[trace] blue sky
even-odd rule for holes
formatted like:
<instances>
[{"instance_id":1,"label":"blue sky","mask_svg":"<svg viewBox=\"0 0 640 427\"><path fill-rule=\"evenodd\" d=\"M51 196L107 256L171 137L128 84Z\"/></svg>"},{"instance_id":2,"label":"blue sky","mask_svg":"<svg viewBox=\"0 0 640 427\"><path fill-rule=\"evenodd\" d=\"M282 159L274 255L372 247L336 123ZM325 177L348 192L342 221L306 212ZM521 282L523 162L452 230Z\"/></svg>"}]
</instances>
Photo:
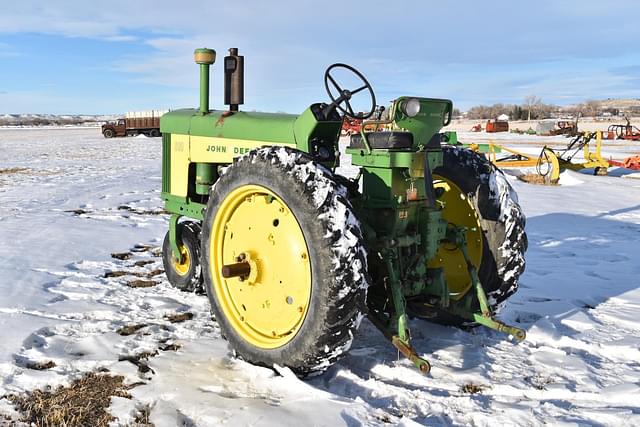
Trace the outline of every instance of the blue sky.
<instances>
[{"instance_id":1,"label":"blue sky","mask_svg":"<svg viewBox=\"0 0 640 427\"><path fill-rule=\"evenodd\" d=\"M462 110L481 103L522 103L526 96L535 95L550 103L569 104L589 99L640 98L640 50L636 47L640 36L640 4L639 0L579 1L392 1L260 1L256 0L214 1L32 1L4 3L0 15L0 113L109 114L135 110L192 107L198 103L198 70L192 59L193 49L204 46L216 49L220 59L229 47L238 47L245 56L245 110L300 112L311 103L326 100L322 81L325 68L335 61L354 65L368 77L381 104L403 94L449 98ZM222 74L219 60L213 69L211 106L222 109Z\"/></svg>"}]
</instances>

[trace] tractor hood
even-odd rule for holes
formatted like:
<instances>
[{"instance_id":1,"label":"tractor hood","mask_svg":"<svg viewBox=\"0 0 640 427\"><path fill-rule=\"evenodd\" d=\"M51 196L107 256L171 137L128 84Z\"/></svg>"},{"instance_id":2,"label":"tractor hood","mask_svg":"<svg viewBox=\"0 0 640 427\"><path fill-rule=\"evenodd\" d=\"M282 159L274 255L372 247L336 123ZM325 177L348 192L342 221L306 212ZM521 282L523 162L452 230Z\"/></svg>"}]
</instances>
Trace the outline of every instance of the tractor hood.
<instances>
[{"instance_id":1,"label":"tractor hood","mask_svg":"<svg viewBox=\"0 0 640 427\"><path fill-rule=\"evenodd\" d=\"M178 134L261 141L279 143L295 143L294 128L294 123L299 116L292 114L281 114L277 113L213 111L203 115L196 109L180 109L162 115L160 128L162 133Z\"/></svg>"}]
</instances>

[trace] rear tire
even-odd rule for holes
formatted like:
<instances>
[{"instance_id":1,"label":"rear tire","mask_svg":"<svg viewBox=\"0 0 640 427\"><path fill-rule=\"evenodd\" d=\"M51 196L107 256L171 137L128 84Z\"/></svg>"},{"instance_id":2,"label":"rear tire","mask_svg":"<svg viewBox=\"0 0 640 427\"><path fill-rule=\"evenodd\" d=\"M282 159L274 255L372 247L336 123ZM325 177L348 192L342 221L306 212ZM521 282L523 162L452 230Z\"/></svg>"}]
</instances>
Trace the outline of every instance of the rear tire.
<instances>
[{"instance_id":1,"label":"rear tire","mask_svg":"<svg viewBox=\"0 0 640 427\"><path fill-rule=\"evenodd\" d=\"M160 136L160 132L156 129L152 129L149 133L149 136L152 137L156 137Z\"/></svg>"},{"instance_id":2,"label":"rear tire","mask_svg":"<svg viewBox=\"0 0 640 427\"><path fill-rule=\"evenodd\" d=\"M517 291L519 278L525 269L524 254L528 245L525 229L526 218L518 202L517 195L501 171L482 155L469 150L451 146L443 146L443 165L435 169L433 173L454 182L466 196L477 213L483 236L483 253L480 265L477 269L480 280L488 298L489 305L494 312L500 308L506 299ZM440 311L435 322L458 325L468 323L469 320Z\"/></svg>"},{"instance_id":3,"label":"rear tire","mask_svg":"<svg viewBox=\"0 0 640 427\"><path fill-rule=\"evenodd\" d=\"M216 319L224 335L237 355L252 363L270 367L276 364L287 366L300 376L322 372L346 354L363 314L368 283L366 256L360 225L347 198L347 190L337 182L332 172L317 164L307 154L287 148L270 147L252 151L232 164L211 189L204 220L202 244L204 283ZM220 272L220 265L231 262L240 251L248 253L257 263L257 279L224 278ZM270 216L270 205L275 203L282 207L273 212L291 212L295 222L288 218L286 224L303 240L292 242L307 250L297 260L289 253L291 245L279 245L279 229L284 226L286 213L278 222ZM271 307L287 299L291 290L308 292L307 306L303 299L296 299L294 305L301 314L293 328L284 333L273 325L273 339L269 333L273 324L281 325L280 318L293 316L285 304L282 312L272 313ZM308 279L289 284L287 278L300 262L309 262ZM247 203L253 203L251 219L243 222L237 220ZM270 304L260 304L254 296L261 288L266 290ZM264 239L274 239L273 250L259 251Z\"/></svg>"}]
</instances>

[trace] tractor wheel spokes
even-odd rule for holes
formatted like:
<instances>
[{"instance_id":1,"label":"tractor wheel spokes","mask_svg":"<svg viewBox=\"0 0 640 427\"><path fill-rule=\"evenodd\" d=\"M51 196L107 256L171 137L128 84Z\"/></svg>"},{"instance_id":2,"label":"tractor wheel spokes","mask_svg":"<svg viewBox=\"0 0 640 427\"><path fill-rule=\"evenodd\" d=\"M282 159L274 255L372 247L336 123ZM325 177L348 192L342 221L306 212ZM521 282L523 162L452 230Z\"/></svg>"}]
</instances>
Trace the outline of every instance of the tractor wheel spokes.
<instances>
[{"instance_id":1,"label":"tractor wheel spokes","mask_svg":"<svg viewBox=\"0 0 640 427\"><path fill-rule=\"evenodd\" d=\"M327 76L329 80L334 86L337 90L338 91L338 95L339 97L343 90L340 86L330 74L327 75Z\"/></svg>"}]
</instances>

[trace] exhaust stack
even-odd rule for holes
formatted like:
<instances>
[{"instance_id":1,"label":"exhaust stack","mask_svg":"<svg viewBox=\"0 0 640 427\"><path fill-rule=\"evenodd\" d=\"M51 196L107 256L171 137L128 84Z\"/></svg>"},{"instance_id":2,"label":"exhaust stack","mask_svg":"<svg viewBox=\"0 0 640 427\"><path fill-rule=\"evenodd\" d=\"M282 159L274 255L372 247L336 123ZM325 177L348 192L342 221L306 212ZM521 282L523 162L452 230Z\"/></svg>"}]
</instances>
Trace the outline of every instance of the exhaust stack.
<instances>
[{"instance_id":1,"label":"exhaust stack","mask_svg":"<svg viewBox=\"0 0 640 427\"><path fill-rule=\"evenodd\" d=\"M229 111L238 111L238 105L244 104L244 56L238 55L238 48L229 48L229 55L224 58L225 90L225 104L229 106Z\"/></svg>"},{"instance_id":2,"label":"exhaust stack","mask_svg":"<svg viewBox=\"0 0 640 427\"><path fill-rule=\"evenodd\" d=\"M209 72L210 65L214 63L216 58L216 54L215 50L204 48L199 48L194 51L194 59L196 63L200 65L200 103L199 110L202 115L209 113Z\"/></svg>"}]
</instances>

